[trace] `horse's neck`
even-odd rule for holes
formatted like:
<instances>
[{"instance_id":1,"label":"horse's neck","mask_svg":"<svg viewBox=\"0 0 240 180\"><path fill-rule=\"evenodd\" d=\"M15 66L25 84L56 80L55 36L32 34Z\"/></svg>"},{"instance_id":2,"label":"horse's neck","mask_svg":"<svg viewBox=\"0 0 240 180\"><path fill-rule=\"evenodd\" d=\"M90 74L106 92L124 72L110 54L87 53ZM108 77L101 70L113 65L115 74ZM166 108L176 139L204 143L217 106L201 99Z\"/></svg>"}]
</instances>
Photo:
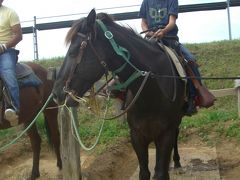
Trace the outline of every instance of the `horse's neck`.
<instances>
[{"instance_id":1,"label":"horse's neck","mask_svg":"<svg viewBox=\"0 0 240 180\"><path fill-rule=\"evenodd\" d=\"M174 79L158 78L156 77L167 76L175 76L176 74L175 70L173 67L171 60L164 51L159 48L157 44L151 44L143 42L142 44L133 45L128 43L127 42L125 48L129 50L131 56L129 61L141 71L150 72L155 75L155 80L151 79L151 87L149 91L152 95L156 92L160 93L159 96L164 97L171 99L174 95L173 89ZM136 70L129 65L119 74L121 80L124 82L130 79L130 77ZM135 79L128 88L135 94L136 94L141 85L142 81L144 77ZM146 96L140 96L143 98ZM142 80L138 80L141 78Z\"/></svg>"},{"instance_id":2,"label":"horse's neck","mask_svg":"<svg viewBox=\"0 0 240 180\"><path fill-rule=\"evenodd\" d=\"M131 54L132 60L134 64L138 64L143 70L151 70L155 65L156 67L156 63L163 63L161 62L164 58L165 54L159 47L158 44L154 42L150 42L146 40L136 38L135 40L136 42L131 43L129 48L131 52L130 52Z\"/></svg>"}]
</instances>

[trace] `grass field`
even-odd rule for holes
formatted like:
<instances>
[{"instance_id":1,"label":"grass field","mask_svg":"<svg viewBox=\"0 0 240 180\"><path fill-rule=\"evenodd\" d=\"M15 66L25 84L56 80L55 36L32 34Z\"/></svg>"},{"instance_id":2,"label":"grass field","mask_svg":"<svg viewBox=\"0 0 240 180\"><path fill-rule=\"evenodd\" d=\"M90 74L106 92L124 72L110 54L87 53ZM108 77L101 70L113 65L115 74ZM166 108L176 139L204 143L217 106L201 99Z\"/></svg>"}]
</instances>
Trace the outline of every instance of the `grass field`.
<instances>
[{"instance_id":1,"label":"grass field","mask_svg":"<svg viewBox=\"0 0 240 180\"><path fill-rule=\"evenodd\" d=\"M182 122L181 127L180 140L183 141L187 140L189 134L194 133L209 143L212 143L209 136L215 136L216 141L220 138L232 138L238 140L240 143L240 119L237 115L237 98L233 96L218 98L214 106L208 109L200 109L198 113L191 117L185 117ZM203 77L233 77L240 76L240 40L234 40L232 41L222 41L209 43L195 44L186 44L190 51L194 53L198 60L198 64L200 65L200 70ZM110 145L114 144L120 138L129 136L127 123L116 120L106 121L100 140L98 147L98 151L102 152ZM101 122L99 117L103 115L94 115L87 108L81 111L80 129L79 130L81 136L87 145L91 145L94 141L98 133ZM215 89L230 88L234 87L234 80L204 80L204 84L210 89ZM37 62L46 67L53 67L60 66L62 62L63 57L59 57L49 60L42 60ZM15 136L11 129L9 130L4 130L0 131L0 144L6 141L6 138L11 140L11 136ZM42 136L45 137L44 125L42 117L40 117L37 123ZM107 116L114 114L114 107L111 105L109 112L110 112Z\"/></svg>"},{"instance_id":2,"label":"grass field","mask_svg":"<svg viewBox=\"0 0 240 180\"><path fill-rule=\"evenodd\" d=\"M198 114L190 118L184 118L181 126L183 130L181 132L181 138L186 138L188 133L192 127L194 128L196 133L203 138L203 140L209 141L209 136L214 135L216 140L219 138L232 138L237 139L240 143L240 124L238 116L237 107L237 97L231 96L226 97L218 98L214 106L208 109L201 109ZM187 44L187 47L197 56L198 62L200 66L200 70L203 77L235 77L240 76L240 40L235 40L231 41L224 41L208 43L198 44ZM234 80L204 80L204 84L210 89L234 88Z\"/></svg>"}]
</instances>

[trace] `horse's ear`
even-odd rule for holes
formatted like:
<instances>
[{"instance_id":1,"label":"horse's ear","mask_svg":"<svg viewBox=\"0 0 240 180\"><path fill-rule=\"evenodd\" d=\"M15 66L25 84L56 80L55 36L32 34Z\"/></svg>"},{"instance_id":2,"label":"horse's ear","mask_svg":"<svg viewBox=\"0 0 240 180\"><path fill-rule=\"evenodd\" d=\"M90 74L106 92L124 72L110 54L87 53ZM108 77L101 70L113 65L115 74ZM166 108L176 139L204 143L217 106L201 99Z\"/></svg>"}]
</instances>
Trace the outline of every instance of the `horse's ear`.
<instances>
[{"instance_id":1,"label":"horse's ear","mask_svg":"<svg viewBox=\"0 0 240 180\"><path fill-rule=\"evenodd\" d=\"M95 9L92 9L90 13L88 14L87 19L87 24L88 28L92 29L93 26L95 22L96 18L96 13Z\"/></svg>"}]
</instances>

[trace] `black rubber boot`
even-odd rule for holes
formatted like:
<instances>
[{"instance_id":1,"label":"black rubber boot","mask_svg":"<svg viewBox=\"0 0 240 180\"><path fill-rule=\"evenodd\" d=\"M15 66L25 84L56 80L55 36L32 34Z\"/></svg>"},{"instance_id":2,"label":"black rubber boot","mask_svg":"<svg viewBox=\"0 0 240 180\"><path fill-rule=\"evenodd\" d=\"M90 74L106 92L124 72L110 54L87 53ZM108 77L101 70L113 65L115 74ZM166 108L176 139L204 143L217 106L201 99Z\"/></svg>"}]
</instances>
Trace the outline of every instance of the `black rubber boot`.
<instances>
[{"instance_id":1,"label":"black rubber boot","mask_svg":"<svg viewBox=\"0 0 240 180\"><path fill-rule=\"evenodd\" d=\"M189 98L187 104L187 106L185 114L187 116L191 116L197 113L197 110L195 104L194 98Z\"/></svg>"}]
</instances>

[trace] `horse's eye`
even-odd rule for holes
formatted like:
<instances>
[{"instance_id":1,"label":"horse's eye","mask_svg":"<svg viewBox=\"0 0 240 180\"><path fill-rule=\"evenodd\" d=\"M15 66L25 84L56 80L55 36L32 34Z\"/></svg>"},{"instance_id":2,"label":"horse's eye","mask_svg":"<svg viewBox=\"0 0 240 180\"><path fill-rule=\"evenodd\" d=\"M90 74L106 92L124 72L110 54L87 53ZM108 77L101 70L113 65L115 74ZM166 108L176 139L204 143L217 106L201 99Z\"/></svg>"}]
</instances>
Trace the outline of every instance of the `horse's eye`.
<instances>
[{"instance_id":1,"label":"horse's eye","mask_svg":"<svg viewBox=\"0 0 240 180\"><path fill-rule=\"evenodd\" d=\"M79 52L79 48L71 48L69 51L69 56L72 57L76 57L77 56Z\"/></svg>"}]
</instances>

